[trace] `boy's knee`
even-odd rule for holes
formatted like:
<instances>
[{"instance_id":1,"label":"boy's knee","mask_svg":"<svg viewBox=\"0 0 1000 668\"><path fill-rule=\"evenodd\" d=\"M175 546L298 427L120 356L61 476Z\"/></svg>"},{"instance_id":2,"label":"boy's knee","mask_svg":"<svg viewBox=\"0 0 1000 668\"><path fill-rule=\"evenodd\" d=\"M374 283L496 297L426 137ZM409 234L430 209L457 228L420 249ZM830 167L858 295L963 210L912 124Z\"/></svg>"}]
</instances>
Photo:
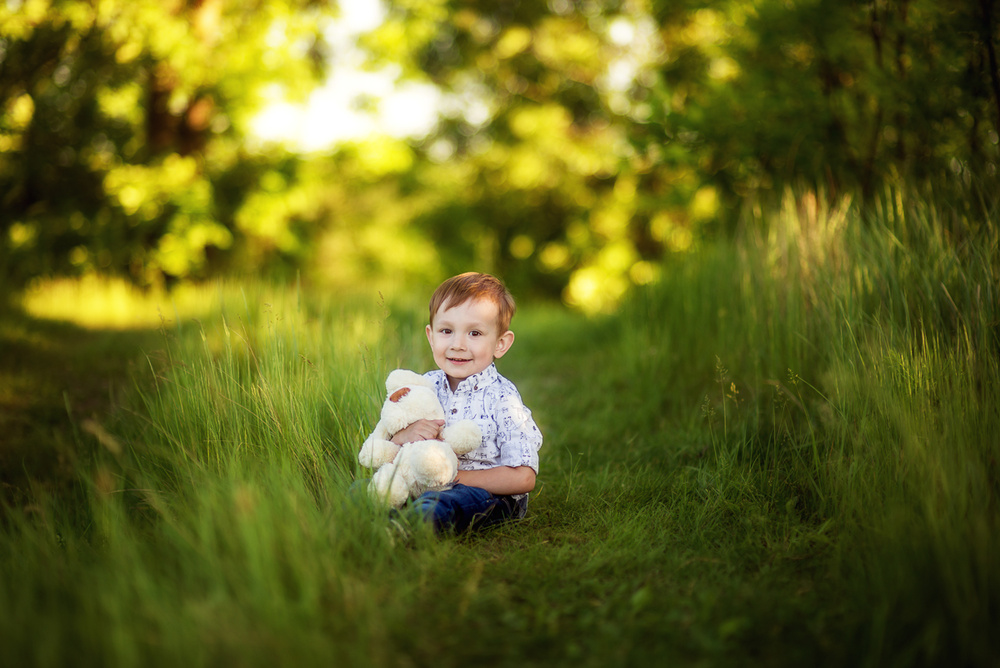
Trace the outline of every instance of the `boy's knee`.
<instances>
[{"instance_id":1,"label":"boy's knee","mask_svg":"<svg viewBox=\"0 0 1000 668\"><path fill-rule=\"evenodd\" d=\"M433 523L436 531L453 530L461 532L470 527L476 516L488 509L495 501L490 493L480 489L459 484L448 490L425 493L412 502L411 507L426 520Z\"/></svg>"}]
</instances>

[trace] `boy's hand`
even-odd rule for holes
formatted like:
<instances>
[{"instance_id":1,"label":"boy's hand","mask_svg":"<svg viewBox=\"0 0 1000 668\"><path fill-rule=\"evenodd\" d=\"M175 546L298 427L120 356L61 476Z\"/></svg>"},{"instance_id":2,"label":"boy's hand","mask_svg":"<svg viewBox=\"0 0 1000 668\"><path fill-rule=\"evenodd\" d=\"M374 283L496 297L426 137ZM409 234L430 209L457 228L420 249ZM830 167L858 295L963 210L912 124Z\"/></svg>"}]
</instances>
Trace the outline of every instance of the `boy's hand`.
<instances>
[{"instance_id":1,"label":"boy's hand","mask_svg":"<svg viewBox=\"0 0 1000 668\"><path fill-rule=\"evenodd\" d=\"M411 424L395 434L391 439L392 442L401 446L415 441L440 439L440 433L445 423L445 420L432 420L422 419Z\"/></svg>"}]
</instances>

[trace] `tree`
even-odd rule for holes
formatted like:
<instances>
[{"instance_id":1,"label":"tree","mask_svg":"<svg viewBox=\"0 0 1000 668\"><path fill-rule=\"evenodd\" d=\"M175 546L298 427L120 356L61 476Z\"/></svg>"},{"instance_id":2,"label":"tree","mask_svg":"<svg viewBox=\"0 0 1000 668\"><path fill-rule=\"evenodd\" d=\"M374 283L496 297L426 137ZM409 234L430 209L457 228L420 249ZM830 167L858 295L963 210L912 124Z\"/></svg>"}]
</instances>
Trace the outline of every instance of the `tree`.
<instances>
[{"instance_id":1,"label":"tree","mask_svg":"<svg viewBox=\"0 0 1000 668\"><path fill-rule=\"evenodd\" d=\"M259 108L265 86L279 84L295 94L314 84L324 65L320 30L331 8L321 0L257 0L249 3L224 0L108 0L98 3L81 0L25 0L0 7L0 209L0 277L16 285L35 275L95 269L128 275L141 284L204 271L213 251L256 239L280 246L281 229L271 234L239 219L240 202L219 197L218 184L255 161L241 145L251 114ZM252 195L257 186L250 183L242 198Z\"/></svg>"},{"instance_id":2,"label":"tree","mask_svg":"<svg viewBox=\"0 0 1000 668\"><path fill-rule=\"evenodd\" d=\"M673 2L652 3L669 55L660 66L661 77L650 93L655 101L652 121L672 137L698 138L689 146L701 155L704 176L737 197L778 188L786 183L807 183L831 193L858 192L866 199L883 183L896 177L940 185L957 175L987 192L995 186L998 157L997 136L1000 113L995 54L999 34L993 0L965 0L951 4L922 0L801 1L767 0L760 2L714 2L678 18ZM660 140L658 136L643 133L633 135L642 148ZM712 26L713 39L698 38L697 24Z\"/></svg>"},{"instance_id":3,"label":"tree","mask_svg":"<svg viewBox=\"0 0 1000 668\"><path fill-rule=\"evenodd\" d=\"M609 65L627 58L631 47L613 36L614 21L630 22L624 3L615 1L574 3L478 2L394 2L385 24L365 41L372 53L385 60L400 63L411 76L425 77L451 94L453 103L437 133L423 144L424 167L417 176L422 189L444 181L449 184L440 206L423 213L416 222L445 249L445 266L456 271L474 265L502 273L522 293L558 294L568 286L567 299L591 309L613 304L633 280L649 280L665 244L652 230L654 226L637 192L639 170L625 136L629 119L622 119L608 107L618 84L610 79Z\"/></svg>"},{"instance_id":4,"label":"tree","mask_svg":"<svg viewBox=\"0 0 1000 668\"><path fill-rule=\"evenodd\" d=\"M126 273L142 283L163 276L193 276L228 263L262 266L276 260L299 264L314 247L339 264L338 273L390 267L399 256L370 242L375 230L405 230L441 273L476 267L501 272L520 293L561 294L571 302L592 310L614 305L630 285L653 280L662 259L733 227L744 201L781 196L788 185L866 202L886 184L901 180L957 189L956 204L995 196L1000 158L1000 88L998 0L554 0L398 0L389 4L385 23L364 38L373 66L389 64L444 91L447 101L436 132L407 146L374 140L319 158L249 152L243 142L249 117L269 84L302 91L315 81L325 62L320 34L328 4L312 0L154 2L150 0L27 0L0 10L0 275L17 276L94 267ZM307 243L325 229L330 243Z\"/></svg>"},{"instance_id":5,"label":"tree","mask_svg":"<svg viewBox=\"0 0 1000 668\"><path fill-rule=\"evenodd\" d=\"M467 167L466 178L446 206L423 217L429 234L467 241L453 245L457 266L468 257L547 290L568 286L567 299L596 308L614 304L629 284L651 280L663 255L735 226L744 201L782 197L786 186L823 191L830 199L853 194L863 206L887 183L905 181L936 189L951 188L957 204L998 193L1000 74L997 69L998 27L994 0L964 0L953 4L922 0L760 0L528 2L397 2L388 22L369 42L372 48L454 93L461 103L430 145ZM472 106L489 111L477 119L465 112Z\"/></svg>"}]
</instances>

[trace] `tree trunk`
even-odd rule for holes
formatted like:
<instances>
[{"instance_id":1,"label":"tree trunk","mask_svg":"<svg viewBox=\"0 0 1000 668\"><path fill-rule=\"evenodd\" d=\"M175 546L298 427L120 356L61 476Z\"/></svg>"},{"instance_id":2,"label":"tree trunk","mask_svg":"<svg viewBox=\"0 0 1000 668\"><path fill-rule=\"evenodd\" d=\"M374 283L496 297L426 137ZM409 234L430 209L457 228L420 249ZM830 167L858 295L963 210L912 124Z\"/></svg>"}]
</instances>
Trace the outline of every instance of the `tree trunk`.
<instances>
[{"instance_id":1,"label":"tree trunk","mask_svg":"<svg viewBox=\"0 0 1000 668\"><path fill-rule=\"evenodd\" d=\"M182 156L202 153L206 145L215 105L209 94L195 95L186 108L179 113L172 113L169 107L169 100L176 86L176 76L167 65L160 63L152 69L148 85L147 118L147 145L152 155L175 151ZM194 36L203 44L210 47L218 40L221 6L220 0L193 0L188 3L187 14Z\"/></svg>"}]
</instances>

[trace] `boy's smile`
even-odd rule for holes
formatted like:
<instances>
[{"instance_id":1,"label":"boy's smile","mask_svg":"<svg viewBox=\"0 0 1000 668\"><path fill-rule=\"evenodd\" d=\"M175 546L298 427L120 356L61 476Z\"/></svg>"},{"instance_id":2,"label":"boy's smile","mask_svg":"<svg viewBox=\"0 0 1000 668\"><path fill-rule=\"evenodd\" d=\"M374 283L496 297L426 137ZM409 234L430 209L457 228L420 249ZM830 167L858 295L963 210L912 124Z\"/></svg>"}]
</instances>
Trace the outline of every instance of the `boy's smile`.
<instances>
[{"instance_id":1,"label":"boy's smile","mask_svg":"<svg viewBox=\"0 0 1000 668\"><path fill-rule=\"evenodd\" d=\"M497 304L487 299L471 299L453 307L446 303L442 305L426 329L427 336L435 362L448 378L451 389L455 391L461 381L489 367L495 359L502 357L513 343L514 335L511 331L499 332Z\"/></svg>"}]
</instances>

